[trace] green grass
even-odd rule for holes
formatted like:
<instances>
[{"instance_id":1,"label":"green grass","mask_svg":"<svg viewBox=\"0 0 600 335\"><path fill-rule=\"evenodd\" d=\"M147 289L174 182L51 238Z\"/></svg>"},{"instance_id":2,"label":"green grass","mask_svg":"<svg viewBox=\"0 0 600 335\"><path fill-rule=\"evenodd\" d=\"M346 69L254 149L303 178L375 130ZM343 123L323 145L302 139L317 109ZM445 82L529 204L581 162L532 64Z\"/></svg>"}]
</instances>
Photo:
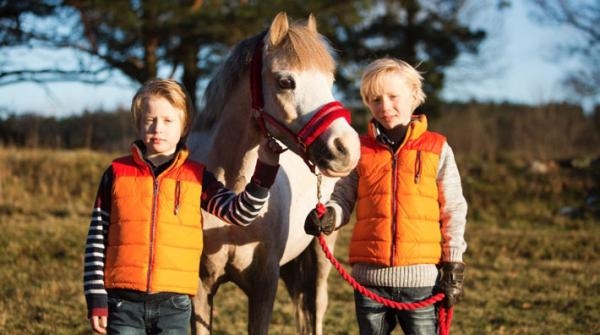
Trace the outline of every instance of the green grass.
<instances>
[{"instance_id":1,"label":"green grass","mask_svg":"<svg viewBox=\"0 0 600 335\"><path fill-rule=\"evenodd\" d=\"M470 210L466 236L469 247L464 259L467 264L464 300L456 306L452 334L600 334L600 220L592 208L584 206L585 195L600 188L599 168L559 170L545 175L535 175L528 172L526 165L502 161L489 163L465 161L459 162ZM0 334L90 334L81 284L83 251L91 207L98 179L112 156L85 151L80 152L21 151L0 149ZM324 328L325 334L356 334L352 289L334 270L329 277L329 303ZM231 284L224 284L216 299L215 334L235 334L246 333L246 298L238 288ZM280 283L270 334L295 334L294 312L284 287ZM342 230L336 248L336 256L347 267L347 244L351 231L351 225ZM563 205L578 208L577 216L567 217L556 214Z\"/></svg>"}]
</instances>

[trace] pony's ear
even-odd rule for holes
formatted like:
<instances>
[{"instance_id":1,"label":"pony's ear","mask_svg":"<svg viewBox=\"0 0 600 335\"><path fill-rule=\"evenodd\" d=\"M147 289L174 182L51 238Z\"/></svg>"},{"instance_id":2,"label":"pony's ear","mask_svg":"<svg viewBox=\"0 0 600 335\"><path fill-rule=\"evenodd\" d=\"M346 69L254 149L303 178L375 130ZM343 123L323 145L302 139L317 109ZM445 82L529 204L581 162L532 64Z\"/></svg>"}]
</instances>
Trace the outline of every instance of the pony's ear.
<instances>
[{"instance_id":1,"label":"pony's ear","mask_svg":"<svg viewBox=\"0 0 600 335\"><path fill-rule=\"evenodd\" d=\"M285 12L279 12L274 19L270 27L269 32L269 41L271 46L275 46L279 44L287 33L289 28L289 25L287 15Z\"/></svg>"},{"instance_id":2,"label":"pony's ear","mask_svg":"<svg viewBox=\"0 0 600 335\"><path fill-rule=\"evenodd\" d=\"M310 12L306 26L309 31L316 33L317 31L317 25L316 20L313 14L311 13Z\"/></svg>"}]
</instances>

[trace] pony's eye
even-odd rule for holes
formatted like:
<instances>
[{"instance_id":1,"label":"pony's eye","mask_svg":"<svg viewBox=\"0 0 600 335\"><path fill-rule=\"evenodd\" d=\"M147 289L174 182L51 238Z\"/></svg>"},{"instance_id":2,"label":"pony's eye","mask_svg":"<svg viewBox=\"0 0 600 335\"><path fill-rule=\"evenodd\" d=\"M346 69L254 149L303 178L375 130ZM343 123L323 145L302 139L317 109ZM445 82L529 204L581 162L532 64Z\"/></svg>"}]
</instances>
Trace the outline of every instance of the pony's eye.
<instances>
[{"instance_id":1,"label":"pony's eye","mask_svg":"<svg viewBox=\"0 0 600 335\"><path fill-rule=\"evenodd\" d=\"M280 89L288 90L292 90L295 89L295 83L294 79L290 76L283 76L279 78L278 77L278 82L277 82Z\"/></svg>"}]
</instances>

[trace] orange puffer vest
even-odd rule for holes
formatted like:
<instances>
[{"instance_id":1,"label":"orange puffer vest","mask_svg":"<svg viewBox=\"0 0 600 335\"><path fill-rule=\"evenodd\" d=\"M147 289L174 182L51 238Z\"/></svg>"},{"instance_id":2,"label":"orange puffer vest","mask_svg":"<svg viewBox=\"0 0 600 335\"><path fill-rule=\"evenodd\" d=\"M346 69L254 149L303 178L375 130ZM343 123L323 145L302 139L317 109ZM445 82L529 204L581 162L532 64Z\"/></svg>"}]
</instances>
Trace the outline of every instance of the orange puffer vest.
<instances>
[{"instance_id":1,"label":"orange puffer vest","mask_svg":"<svg viewBox=\"0 0 600 335\"><path fill-rule=\"evenodd\" d=\"M376 139L376 132L372 123L367 135L361 136L361 157L357 168L358 176L358 184L356 214L357 219L350 244L350 263L370 263L389 267L418 264L437 264L441 257L441 243L440 214L437 181L437 170L442 147L446 140L444 136L427 130L427 120L425 115L414 117L408 128L404 141L395 153Z\"/></svg>"},{"instance_id":2,"label":"orange puffer vest","mask_svg":"<svg viewBox=\"0 0 600 335\"><path fill-rule=\"evenodd\" d=\"M129 289L145 292L171 292L195 295L198 287L199 264L203 245L203 238L201 208L202 178L204 171L204 165L188 160L188 149L180 150L171 166L156 178L148 165L143 159L139 149L134 145L132 149L132 155L117 159L112 163L113 175L112 202L105 267L105 288Z\"/></svg>"}]
</instances>

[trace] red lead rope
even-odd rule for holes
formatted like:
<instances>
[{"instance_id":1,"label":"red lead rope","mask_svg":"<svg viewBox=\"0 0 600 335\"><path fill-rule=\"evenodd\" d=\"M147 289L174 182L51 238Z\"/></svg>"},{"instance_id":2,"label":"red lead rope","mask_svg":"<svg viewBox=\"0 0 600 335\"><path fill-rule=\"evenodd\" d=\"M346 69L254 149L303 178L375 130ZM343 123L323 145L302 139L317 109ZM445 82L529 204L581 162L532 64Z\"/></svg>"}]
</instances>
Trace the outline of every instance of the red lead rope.
<instances>
[{"instance_id":1,"label":"red lead rope","mask_svg":"<svg viewBox=\"0 0 600 335\"><path fill-rule=\"evenodd\" d=\"M439 293L421 301L410 303L403 303L391 300L380 296L369 290L360 284L352 277L346 271L337 260L331 252L328 247L323 234L318 235L319 242L326 256L335 268L346 281L356 290L365 296L388 307L404 310L412 310L428 306L440 301L444 298L444 293ZM439 324L438 331L439 335L450 335L450 330L451 322L453 315L453 308L439 307ZM323 203L318 202L316 208L319 218L325 213L326 209Z\"/></svg>"}]
</instances>

